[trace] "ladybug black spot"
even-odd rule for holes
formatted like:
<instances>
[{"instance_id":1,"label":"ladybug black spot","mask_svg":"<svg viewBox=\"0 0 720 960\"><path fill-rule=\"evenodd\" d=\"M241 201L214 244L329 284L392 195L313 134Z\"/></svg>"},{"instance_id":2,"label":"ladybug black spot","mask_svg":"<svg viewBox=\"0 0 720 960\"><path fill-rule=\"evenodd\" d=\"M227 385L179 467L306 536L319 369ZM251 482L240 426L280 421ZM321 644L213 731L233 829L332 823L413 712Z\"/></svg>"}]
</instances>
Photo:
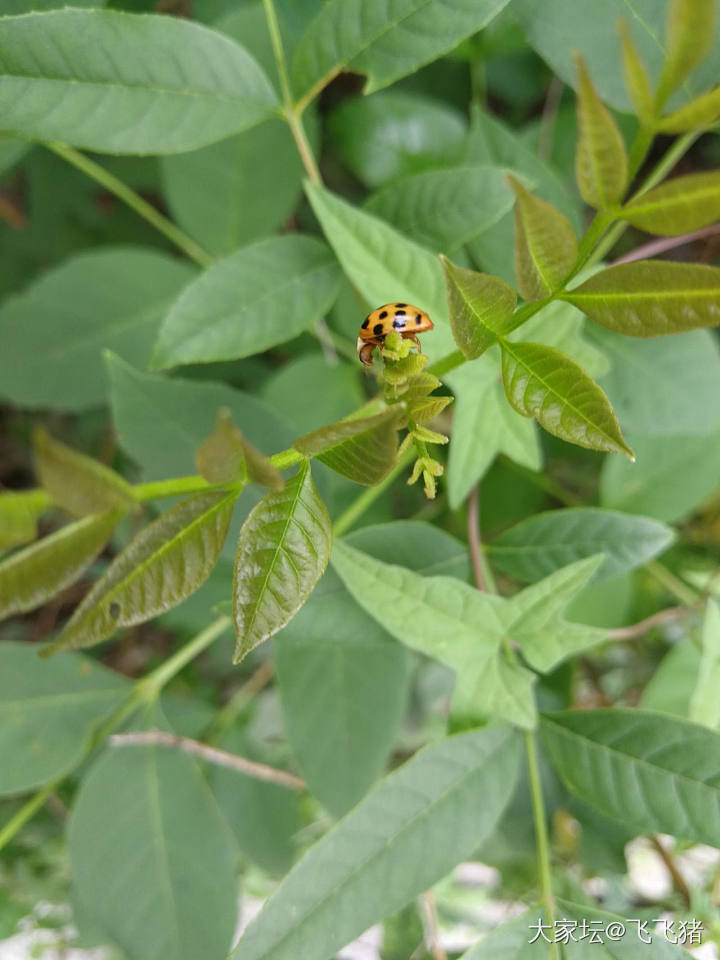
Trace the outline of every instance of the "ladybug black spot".
<instances>
[{"instance_id":1,"label":"ladybug black spot","mask_svg":"<svg viewBox=\"0 0 720 960\"><path fill-rule=\"evenodd\" d=\"M366 317L361 326L362 329L367 329L369 324L369 317Z\"/></svg>"},{"instance_id":2,"label":"ladybug black spot","mask_svg":"<svg viewBox=\"0 0 720 960\"><path fill-rule=\"evenodd\" d=\"M415 319L416 324L420 324L422 322L422 318L420 314L416 314Z\"/></svg>"},{"instance_id":3,"label":"ladybug black spot","mask_svg":"<svg viewBox=\"0 0 720 960\"><path fill-rule=\"evenodd\" d=\"M383 311L379 314L379 318L382 320L384 320L388 315L387 311Z\"/></svg>"},{"instance_id":4,"label":"ladybug black spot","mask_svg":"<svg viewBox=\"0 0 720 960\"><path fill-rule=\"evenodd\" d=\"M383 332L384 328L383 324L379 323L380 324L376 324L373 328L373 333L376 335L381 335Z\"/></svg>"},{"instance_id":5,"label":"ladybug black spot","mask_svg":"<svg viewBox=\"0 0 720 960\"><path fill-rule=\"evenodd\" d=\"M396 308L404 308L408 305L404 303L397 303L395 304Z\"/></svg>"}]
</instances>

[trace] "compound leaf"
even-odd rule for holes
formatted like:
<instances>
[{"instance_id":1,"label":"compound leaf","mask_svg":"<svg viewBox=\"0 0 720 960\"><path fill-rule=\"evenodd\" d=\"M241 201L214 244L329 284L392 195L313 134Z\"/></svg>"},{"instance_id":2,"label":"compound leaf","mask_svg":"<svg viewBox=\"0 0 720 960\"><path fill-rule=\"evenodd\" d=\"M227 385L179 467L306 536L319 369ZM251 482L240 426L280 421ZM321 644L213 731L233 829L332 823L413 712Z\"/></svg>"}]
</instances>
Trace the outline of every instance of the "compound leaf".
<instances>
[{"instance_id":1,"label":"compound leaf","mask_svg":"<svg viewBox=\"0 0 720 960\"><path fill-rule=\"evenodd\" d=\"M390 408L373 417L341 421L318 429L296 440L292 446L305 456L317 459L354 482L370 486L377 484L389 473L397 459L397 440L398 422L404 411L397 408Z\"/></svg>"},{"instance_id":2,"label":"compound leaf","mask_svg":"<svg viewBox=\"0 0 720 960\"><path fill-rule=\"evenodd\" d=\"M477 358L496 342L498 337L511 328L511 318L517 302L514 290L500 278L458 267L445 257L440 256L444 270L451 327L455 341L465 357L469 359Z\"/></svg>"}]
</instances>

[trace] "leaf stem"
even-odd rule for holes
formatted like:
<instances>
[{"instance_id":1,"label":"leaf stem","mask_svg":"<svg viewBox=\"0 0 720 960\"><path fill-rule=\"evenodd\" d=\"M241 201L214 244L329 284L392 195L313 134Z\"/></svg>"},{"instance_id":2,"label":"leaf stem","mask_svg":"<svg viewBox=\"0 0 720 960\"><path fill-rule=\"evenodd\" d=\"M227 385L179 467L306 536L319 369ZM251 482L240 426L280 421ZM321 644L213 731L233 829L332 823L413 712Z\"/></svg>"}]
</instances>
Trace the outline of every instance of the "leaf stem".
<instances>
[{"instance_id":1,"label":"leaf stem","mask_svg":"<svg viewBox=\"0 0 720 960\"><path fill-rule=\"evenodd\" d=\"M94 161L72 147L58 142L49 142L44 145L50 150L81 171L123 201L139 215L165 236L191 259L204 268L210 266L213 261L209 254L205 251L191 238L138 194L119 179Z\"/></svg>"},{"instance_id":2,"label":"leaf stem","mask_svg":"<svg viewBox=\"0 0 720 960\"><path fill-rule=\"evenodd\" d=\"M0 832L0 851L6 846L20 830L42 807L49 797L58 787L62 781L56 780L44 786L29 799L5 825Z\"/></svg>"},{"instance_id":3,"label":"leaf stem","mask_svg":"<svg viewBox=\"0 0 720 960\"><path fill-rule=\"evenodd\" d=\"M220 616L155 670L139 681L136 685L143 700L155 700L164 687L176 674L231 626L231 619L226 616Z\"/></svg>"},{"instance_id":4,"label":"leaf stem","mask_svg":"<svg viewBox=\"0 0 720 960\"><path fill-rule=\"evenodd\" d=\"M549 843L546 822L546 814L538 763L536 742L532 731L526 731L524 735L536 838L538 861L542 895L547 912L549 925L554 928L555 920L555 900L553 891ZM550 945L550 960L560 960L558 944L553 941Z\"/></svg>"},{"instance_id":5,"label":"leaf stem","mask_svg":"<svg viewBox=\"0 0 720 960\"><path fill-rule=\"evenodd\" d=\"M686 606L695 606L701 598L699 594L686 584L659 561L654 560L645 564L645 569L671 594L682 604Z\"/></svg>"}]
</instances>

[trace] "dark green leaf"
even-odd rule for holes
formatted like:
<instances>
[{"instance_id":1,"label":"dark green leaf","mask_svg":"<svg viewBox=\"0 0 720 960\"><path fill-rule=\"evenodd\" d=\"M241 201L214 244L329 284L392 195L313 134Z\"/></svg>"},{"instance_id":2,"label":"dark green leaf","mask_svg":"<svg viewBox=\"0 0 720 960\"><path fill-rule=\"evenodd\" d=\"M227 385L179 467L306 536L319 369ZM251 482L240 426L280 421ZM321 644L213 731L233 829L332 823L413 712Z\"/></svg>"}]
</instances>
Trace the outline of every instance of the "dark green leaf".
<instances>
[{"instance_id":1,"label":"dark green leaf","mask_svg":"<svg viewBox=\"0 0 720 960\"><path fill-rule=\"evenodd\" d=\"M171 153L191 150L257 124L271 115L277 101L267 78L243 48L226 37L181 18L153 16L142 17L119 12L64 9L60 11L6 18L0 22L0 50L2 129L9 133L42 140L57 140L87 149L117 153Z\"/></svg>"},{"instance_id":2,"label":"dark green leaf","mask_svg":"<svg viewBox=\"0 0 720 960\"><path fill-rule=\"evenodd\" d=\"M529 301L540 300L559 289L574 266L577 256L577 243L570 221L551 204L527 191L520 181L510 174L508 180L516 195L515 216L515 272L518 289L522 297Z\"/></svg>"},{"instance_id":3,"label":"dark green leaf","mask_svg":"<svg viewBox=\"0 0 720 960\"><path fill-rule=\"evenodd\" d=\"M373 923L391 914L446 874L458 862L471 854L493 829L514 790L519 767L519 742L507 729L497 728L460 734L423 749L399 770L388 776L377 789L316 844L289 875L242 937L233 957L244 960L292 960L301 955L308 960L330 956Z\"/></svg>"},{"instance_id":4,"label":"dark green leaf","mask_svg":"<svg viewBox=\"0 0 720 960\"><path fill-rule=\"evenodd\" d=\"M676 236L694 231L720 218L720 171L714 171L677 177L635 197L622 208L622 216L634 226L651 234Z\"/></svg>"},{"instance_id":5,"label":"dark green leaf","mask_svg":"<svg viewBox=\"0 0 720 960\"><path fill-rule=\"evenodd\" d=\"M0 562L0 616L5 617L35 608L57 593L76 581L98 555L107 543L122 515L120 511L91 516L68 525L37 542L11 555Z\"/></svg>"},{"instance_id":6,"label":"dark green leaf","mask_svg":"<svg viewBox=\"0 0 720 960\"><path fill-rule=\"evenodd\" d=\"M392 407L373 417L341 421L318 429L296 440L292 446L306 457L316 458L349 479L355 482L370 486L377 484L389 473L397 459L397 443L398 421L403 417L404 409Z\"/></svg>"},{"instance_id":7,"label":"dark green leaf","mask_svg":"<svg viewBox=\"0 0 720 960\"><path fill-rule=\"evenodd\" d=\"M42 428L37 428L33 434L35 470L42 485L55 503L76 516L99 513L115 509L138 510L139 506L132 488L120 475L100 462L77 451L54 439Z\"/></svg>"},{"instance_id":8,"label":"dark green leaf","mask_svg":"<svg viewBox=\"0 0 720 960\"><path fill-rule=\"evenodd\" d=\"M135 960L224 960L230 947L237 916L236 846L223 817L195 761L179 751L159 747L129 746L109 749L90 770L77 793L70 818L68 842L74 883L81 902L97 923Z\"/></svg>"},{"instance_id":9,"label":"dark green leaf","mask_svg":"<svg viewBox=\"0 0 720 960\"><path fill-rule=\"evenodd\" d=\"M68 773L77 766L88 746L93 728L127 697L129 686L123 677L78 654L69 654L57 657L50 663L44 663L37 656L38 648L35 644L3 642L0 646L0 795L24 793Z\"/></svg>"},{"instance_id":10,"label":"dark green leaf","mask_svg":"<svg viewBox=\"0 0 720 960\"><path fill-rule=\"evenodd\" d=\"M511 320L517 301L514 290L500 278L457 267L445 257L440 257L444 269L451 326L455 341L465 357L469 359L477 358L496 342L498 336L508 331L512 324Z\"/></svg>"},{"instance_id":11,"label":"dark green leaf","mask_svg":"<svg viewBox=\"0 0 720 960\"><path fill-rule=\"evenodd\" d=\"M312 481L309 462L300 463L297 474L281 490L269 493L250 513L241 530L236 557L233 590L233 609L237 640L235 659L236 663L256 646L285 626L307 599L327 565L332 539L332 526L326 509Z\"/></svg>"},{"instance_id":12,"label":"dark green leaf","mask_svg":"<svg viewBox=\"0 0 720 960\"><path fill-rule=\"evenodd\" d=\"M639 833L659 832L720 847L720 734L677 718L643 711L616 708L612 710L572 711L548 714L541 722L543 738L554 767L572 792L598 811L633 828Z\"/></svg>"},{"instance_id":13,"label":"dark green leaf","mask_svg":"<svg viewBox=\"0 0 720 960\"><path fill-rule=\"evenodd\" d=\"M37 518L48 509L50 502L48 495L43 490L30 490L19 492L0 492L0 550L32 541L37 537Z\"/></svg>"},{"instance_id":14,"label":"dark green leaf","mask_svg":"<svg viewBox=\"0 0 720 960\"><path fill-rule=\"evenodd\" d=\"M720 268L697 264L647 260L618 265L599 272L571 291L563 294L563 298L576 305L593 320L610 329L629 336L652 337L702 327L720 324Z\"/></svg>"},{"instance_id":15,"label":"dark green leaf","mask_svg":"<svg viewBox=\"0 0 720 960\"><path fill-rule=\"evenodd\" d=\"M48 652L94 645L108 638L116 628L141 623L175 606L195 591L208 577L218 558L225 539L237 492L198 494L174 506L141 531L115 559L106 572L88 593Z\"/></svg>"},{"instance_id":16,"label":"dark green leaf","mask_svg":"<svg viewBox=\"0 0 720 960\"><path fill-rule=\"evenodd\" d=\"M538 921L546 923L547 919L543 908L538 906L518 916L495 927L478 942L461 956L460 960L547 960L548 952L547 942L540 937L534 943L530 943L537 929ZM552 939L553 933L550 929L549 934Z\"/></svg>"},{"instance_id":17,"label":"dark green leaf","mask_svg":"<svg viewBox=\"0 0 720 960\"><path fill-rule=\"evenodd\" d=\"M600 553L605 554L605 561L596 574L596 580L611 578L643 564L667 549L675 539L674 530L653 519L590 507L555 510L536 514L504 532L489 545L492 562L515 578L525 582L534 582L575 561Z\"/></svg>"},{"instance_id":18,"label":"dark green leaf","mask_svg":"<svg viewBox=\"0 0 720 960\"><path fill-rule=\"evenodd\" d=\"M514 408L525 416L533 416L549 432L567 441L591 449L622 453L633 459L633 453L624 441L613 410L605 394L577 364L558 350L541 344L519 343L504 340L502 344L503 380L507 396Z\"/></svg>"},{"instance_id":19,"label":"dark green leaf","mask_svg":"<svg viewBox=\"0 0 720 960\"><path fill-rule=\"evenodd\" d=\"M576 177L582 197L589 205L604 211L620 200L624 192L628 174L627 156L623 140L614 120L597 93L583 61L579 56L577 60L578 80L578 99L577 104L579 133L576 155Z\"/></svg>"}]
</instances>

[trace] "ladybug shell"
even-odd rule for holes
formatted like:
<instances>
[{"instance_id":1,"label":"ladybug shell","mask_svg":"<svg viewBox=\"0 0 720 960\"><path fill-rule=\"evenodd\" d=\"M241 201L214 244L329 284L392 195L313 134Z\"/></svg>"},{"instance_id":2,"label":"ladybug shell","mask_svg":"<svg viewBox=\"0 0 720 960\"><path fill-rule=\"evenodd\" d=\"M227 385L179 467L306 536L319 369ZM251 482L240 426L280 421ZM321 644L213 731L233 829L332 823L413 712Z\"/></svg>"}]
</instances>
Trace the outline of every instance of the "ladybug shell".
<instances>
[{"instance_id":1,"label":"ladybug shell","mask_svg":"<svg viewBox=\"0 0 720 960\"><path fill-rule=\"evenodd\" d=\"M419 308L407 303L388 303L373 311L366 317L361 326L358 337L359 341L367 341L381 342L387 334L393 331L399 332L404 337L411 337L418 333L433 329L433 323L427 313Z\"/></svg>"}]
</instances>

